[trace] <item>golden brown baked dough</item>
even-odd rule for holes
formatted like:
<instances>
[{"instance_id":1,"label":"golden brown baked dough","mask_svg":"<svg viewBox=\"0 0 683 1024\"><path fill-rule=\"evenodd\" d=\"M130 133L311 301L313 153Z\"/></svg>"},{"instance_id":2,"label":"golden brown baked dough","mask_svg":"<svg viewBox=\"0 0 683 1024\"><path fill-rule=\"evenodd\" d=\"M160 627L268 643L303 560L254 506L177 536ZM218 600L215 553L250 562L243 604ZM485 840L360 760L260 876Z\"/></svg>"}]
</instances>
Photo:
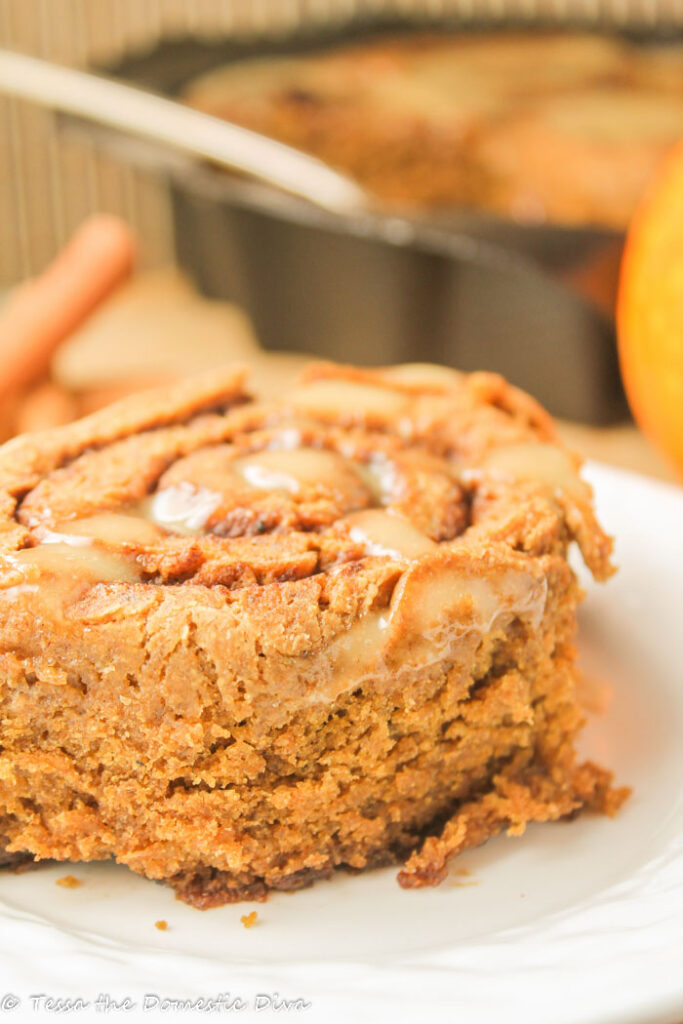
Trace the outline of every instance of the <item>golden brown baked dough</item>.
<instances>
[{"instance_id":1,"label":"golden brown baked dough","mask_svg":"<svg viewBox=\"0 0 683 1024\"><path fill-rule=\"evenodd\" d=\"M196 107L270 135L316 155L356 177L370 191L390 202L425 207L472 206L526 222L592 223L624 228L663 154L678 140L683 122L683 46L679 44L638 45L616 37L574 33L509 31L480 33L414 33L347 44L302 55L242 59L205 75L189 84L184 98Z\"/></svg>"},{"instance_id":2,"label":"golden brown baked dough","mask_svg":"<svg viewBox=\"0 0 683 1024\"><path fill-rule=\"evenodd\" d=\"M76 861L111 857L150 878L169 880L181 898L202 907L299 887L342 866L359 869L411 856L399 879L404 886L441 880L450 855L505 828L518 834L527 821L557 819L588 805L612 812L623 798L601 768L576 764L572 743L583 718L575 696L574 631L579 588L565 556L574 539L598 580L610 575L610 542L594 519L588 486L577 476L577 460L558 445L549 417L530 399L495 376L417 366L360 371L326 364L311 366L296 389L275 403L248 401L240 372L232 369L134 398L50 433L23 436L0 449L0 828L7 854Z\"/></svg>"}]
</instances>

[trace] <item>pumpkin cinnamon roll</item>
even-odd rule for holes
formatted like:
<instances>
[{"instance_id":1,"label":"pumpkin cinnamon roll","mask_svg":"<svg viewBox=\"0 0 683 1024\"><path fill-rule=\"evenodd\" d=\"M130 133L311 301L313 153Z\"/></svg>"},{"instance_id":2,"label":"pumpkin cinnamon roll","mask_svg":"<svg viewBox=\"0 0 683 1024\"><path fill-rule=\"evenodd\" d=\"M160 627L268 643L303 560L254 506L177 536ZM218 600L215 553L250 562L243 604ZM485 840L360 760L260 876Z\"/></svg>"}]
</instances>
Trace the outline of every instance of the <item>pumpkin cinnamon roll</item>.
<instances>
[{"instance_id":1,"label":"pumpkin cinnamon roll","mask_svg":"<svg viewBox=\"0 0 683 1024\"><path fill-rule=\"evenodd\" d=\"M504 829L518 834L529 821L558 819L588 806L612 813L623 798L603 768L576 762L573 744L583 716L575 695L575 610L581 594L566 555L574 540L597 579L609 576L611 543L598 524L575 458L558 443L550 419L532 400L490 373L466 375L427 365L361 370L314 364L291 392L267 404L250 398L242 371L232 369L133 397L74 424L12 441L0 450L0 829L7 858L113 859L150 878L166 880L182 899L203 908L303 886L340 868L360 869L408 860L399 877L403 886L432 884L444 877L450 856Z\"/></svg>"}]
</instances>

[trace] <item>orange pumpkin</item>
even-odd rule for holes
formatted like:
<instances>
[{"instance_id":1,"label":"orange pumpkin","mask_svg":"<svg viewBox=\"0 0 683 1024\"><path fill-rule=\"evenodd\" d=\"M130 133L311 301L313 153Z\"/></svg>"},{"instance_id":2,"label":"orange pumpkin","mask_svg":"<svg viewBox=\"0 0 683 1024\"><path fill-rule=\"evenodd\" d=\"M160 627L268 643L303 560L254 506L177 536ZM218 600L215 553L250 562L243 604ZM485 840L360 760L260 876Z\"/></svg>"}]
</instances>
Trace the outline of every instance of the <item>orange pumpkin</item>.
<instances>
[{"instance_id":1,"label":"orange pumpkin","mask_svg":"<svg viewBox=\"0 0 683 1024\"><path fill-rule=\"evenodd\" d=\"M635 419L652 442L669 458L683 476L683 140L671 152L647 192L630 225L621 268L617 312L620 366L627 396Z\"/></svg>"}]
</instances>

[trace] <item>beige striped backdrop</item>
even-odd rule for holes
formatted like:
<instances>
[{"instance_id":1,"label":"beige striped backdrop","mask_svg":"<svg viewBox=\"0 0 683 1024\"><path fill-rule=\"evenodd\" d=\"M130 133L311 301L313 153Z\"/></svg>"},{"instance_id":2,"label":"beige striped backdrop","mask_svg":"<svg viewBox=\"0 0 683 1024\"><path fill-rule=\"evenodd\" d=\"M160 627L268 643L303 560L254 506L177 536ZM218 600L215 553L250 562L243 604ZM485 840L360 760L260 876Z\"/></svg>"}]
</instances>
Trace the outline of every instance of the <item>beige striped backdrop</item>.
<instances>
[{"instance_id":1,"label":"beige striped backdrop","mask_svg":"<svg viewBox=\"0 0 683 1024\"><path fill-rule=\"evenodd\" d=\"M326 21L351 18L359 12L398 12L409 15L453 13L498 18L503 13L534 17L541 13L562 19L570 12L622 22L683 22L683 0L427 0L0 0L0 45L72 65L86 66L91 62L114 60L128 52L148 46L163 35L195 35L280 33L307 20ZM96 208L122 213L131 221L142 239L145 262L152 265L173 257L173 238L168 200L164 182L98 153L91 144L59 134L52 115L29 105L0 97L0 287L40 269L84 216Z\"/></svg>"}]
</instances>

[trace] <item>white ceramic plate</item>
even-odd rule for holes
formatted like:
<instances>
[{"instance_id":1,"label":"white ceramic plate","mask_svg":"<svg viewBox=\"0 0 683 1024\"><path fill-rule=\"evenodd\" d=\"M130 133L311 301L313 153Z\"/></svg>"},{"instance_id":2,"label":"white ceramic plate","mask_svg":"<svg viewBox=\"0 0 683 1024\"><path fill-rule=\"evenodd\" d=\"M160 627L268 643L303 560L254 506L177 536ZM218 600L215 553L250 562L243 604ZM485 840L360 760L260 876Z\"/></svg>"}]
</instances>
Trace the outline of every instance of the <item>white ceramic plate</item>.
<instances>
[{"instance_id":1,"label":"white ceramic plate","mask_svg":"<svg viewBox=\"0 0 683 1024\"><path fill-rule=\"evenodd\" d=\"M34 1020L32 994L82 998L92 1005L73 1019L90 1019L98 993L136 1004L129 1012L111 1010L110 1019L159 1019L160 999L226 998L245 1001L237 1019L299 1018L324 1022L425 1020L485 1024L524 1019L527 1024L673 1024L683 1016L683 654L683 490L594 465L587 473L596 488L599 515L616 537L620 574L604 587L588 585L589 595L581 615L581 650L589 670L614 689L609 711L592 719L583 738L584 753L615 769L619 781L633 785L635 793L615 820L586 816L570 824L532 826L522 839L497 839L461 857L456 865L471 874L453 874L440 888L405 892L397 886L393 868L355 877L341 875L297 894L278 894L262 906L240 905L199 913L174 900L171 891L111 864L69 867L84 884L73 891L54 885L68 868L55 866L22 875L0 874L0 1008ZM306 1011L274 1012L273 1002L301 998L312 1004ZM253 908L258 910L259 925L245 931L239 917ZM215 1017L197 1008L184 1011L182 1019ZM165 933L153 927L158 918L169 922Z\"/></svg>"}]
</instances>

